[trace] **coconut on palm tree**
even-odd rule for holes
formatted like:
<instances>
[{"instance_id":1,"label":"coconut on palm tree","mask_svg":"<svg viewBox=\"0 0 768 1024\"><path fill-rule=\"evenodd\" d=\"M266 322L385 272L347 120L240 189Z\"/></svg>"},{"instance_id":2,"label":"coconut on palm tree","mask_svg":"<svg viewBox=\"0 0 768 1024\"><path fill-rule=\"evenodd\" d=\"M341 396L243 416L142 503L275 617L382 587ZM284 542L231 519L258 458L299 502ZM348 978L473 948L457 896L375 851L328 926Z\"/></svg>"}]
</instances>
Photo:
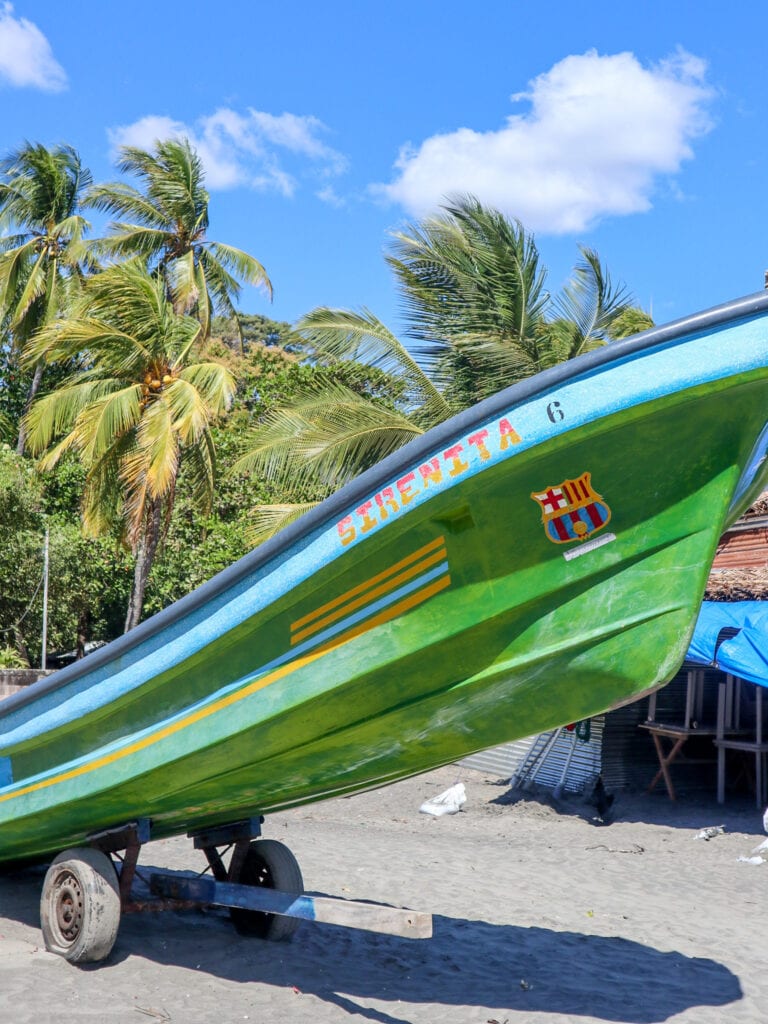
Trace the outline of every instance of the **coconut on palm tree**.
<instances>
[{"instance_id":1,"label":"coconut on palm tree","mask_svg":"<svg viewBox=\"0 0 768 1024\"><path fill-rule=\"evenodd\" d=\"M33 334L60 315L80 286L85 272L94 265L82 240L89 224L80 212L84 192L91 184L90 174L82 165L77 152L69 145L49 149L42 145L29 143L0 161L0 228L9 232L0 236L0 325L10 336L16 354L23 352ZM43 372L43 362L38 360L33 366L27 398L27 408L39 389ZM25 435L23 421L16 444L19 452L24 449Z\"/></svg>"},{"instance_id":2,"label":"coconut on palm tree","mask_svg":"<svg viewBox=\"0 0 768 1024\"><path fill-rule=\"evenodd\" d=\"M149 268L162 274L176 313L195 315L203 326L203 338L208 336L212 313L235 318L234 299L240 294L241 282L264 287L271 296L272 288L268 275L259 261L238 248L208 239L209 215L209 194L205 187L202 162L188 139L157 141L153 152L134 147L121 147L118 169L139 179L140 187L121 182L96 185L88 192L88 204L118 217L109 225L107 235L97 243L99 250L112 257L143 257Z\"/></svg>"},{"instance_id":3,"label":"coconut on palm tree","mask_svg":"<svg viewBox=\"0 0 768 1024\"><path fill-rule=\"evenodd\" d=\"M395 234L388 260L401 290L409 348L371 313L322 308L310 312L296 324L318 361L353 361L378 367L398 379L403 397L396 409L387 408L336 388L305 395L263 417L251 436L249 450L234 467L237 471L259 472L292 486L299 480L305 489L312 482L320 495L339 486L417 434L508 384L610 341L632 308L624 287L615 288L595 253L585 248L571 280L554 299L545 289L545 275L533 237L520 225L470 196L451 201L440 214ZM305 511L307 502L255 508L253 540L261 540Z\"/></svg>"},{"instance_id":4,"label":"coconut on palm tree","mask_svg":"<svg viewBox=\"0 0 768 1024\"><path fill-rule=\"evenodd\" d=\"M77 370L61 387L35 401L26 418L29 448L42 456L41 469L51 469L66 452L75 452L87 471L82 510L85 534L100 535L117 529L136 555L134 577L125 626L126 632L139 622L146 583L159 542L169 522L180 472L187 474L201 508L208 509L212 500L216 465L210 427L229 408L236 388L231 373L219 363L200 361L197 353L202 327L196 319L177 313L167 296L163 279L148 272L141 261L130 261L108 269L88 280L70 315L44 328L29 342L27 361L80 362Z\"/></svg>"}]
</instances>

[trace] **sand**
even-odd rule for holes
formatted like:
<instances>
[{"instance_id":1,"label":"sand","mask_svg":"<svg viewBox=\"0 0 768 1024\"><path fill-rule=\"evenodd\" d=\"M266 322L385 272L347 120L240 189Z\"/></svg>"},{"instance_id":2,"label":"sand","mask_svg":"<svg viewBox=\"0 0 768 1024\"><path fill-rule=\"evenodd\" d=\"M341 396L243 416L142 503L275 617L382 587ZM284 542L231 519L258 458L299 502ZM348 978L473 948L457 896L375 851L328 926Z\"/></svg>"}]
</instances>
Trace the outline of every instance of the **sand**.
<instances>
[{"instance_id":1,"label":"sand","mask_svg":"<svg viewBox=\"0 0 768 1024\"><path fill-rule=\"evenodd\" d=\"M568 1022L763 1023L768 1017L765 923L768 919L768 864L739 863L764 837L761 813L747 800L719 808L714 799L686 797L673 804L663 795L619 796L614 824L602 827L579 796L559 803L527 794L512 794L492 776L453 766L370 794L334 800L268 818L264 835L287 842L301 863L307 891L410 907L434 914L434 938L410 940L321 924L304 924L290 943L270 943L238 936L222 910L125 915L113 954L104 964L80 969L43 950L39 928L40 869L0 874L0 1020L5 1024L94 1021L127 1024L145 1021L230 1024L241 1021L329 1024L365 1020L381 1024L564 1024ZM141 863L190 869L203 866L188 840L173 839L146 846ZM465 782L468 799L461 813L436 819L417 812L421 803L457 781ZM707 841L694 839L702 827L725 824L726 832Z\"/></svg>"}]
</instances>

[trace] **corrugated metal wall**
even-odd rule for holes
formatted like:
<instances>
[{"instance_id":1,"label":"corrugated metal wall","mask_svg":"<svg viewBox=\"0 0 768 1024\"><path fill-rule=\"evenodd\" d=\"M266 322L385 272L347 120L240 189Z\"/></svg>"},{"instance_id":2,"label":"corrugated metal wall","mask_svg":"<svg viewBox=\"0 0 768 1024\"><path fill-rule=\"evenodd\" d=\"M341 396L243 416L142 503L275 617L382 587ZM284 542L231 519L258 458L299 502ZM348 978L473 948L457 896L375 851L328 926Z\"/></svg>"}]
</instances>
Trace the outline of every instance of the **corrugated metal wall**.
<instances>
[{"instance_id":1,"label":"corrugated metal wall","mask_svg":"<svg viewBox=\"0 0 768 1024\"><path fill-rule=\"evenodd\" d=\"M762 568L768 564L768 528L763 527L749 529L743 528L731 531L725 534L721 540L713 564L713 570L728 568Z\"/></svg>"},{"instance_id":2,"label":"corrugated metal wall","mask_svg":"<svg viewBox=\"0 0 768 1024\"><path fill-rule=\"evenodd\" d=\"M511 778L516 772L534 744L540 739L537 735L527 738L493 747L464 759L459 764L503 778Z\"/></svg>"},{"instance_id":3,"label":"corrugated metal wall","mask_svg":"<svg viewBox=\"0 0 768 1024\"><path fill-rule=\"evenodd\" d=\"M564 788L566 792L581 792L586 788L592 786L601 770L601 756L604 719L600 716L590 721L590 741L584 743L576 737L574 732L562 730L552 746L547 750L547 744L553 735L552 731L496 747L464 759L461 765L494 774L501 778L511 779L519 774L518 781L532 780L537 784L553 789L560 784L566 763L570 757Z\"/></svg>"},{"instance_id":4,"label":"corrugated metal wall","mask_svg":"<svg viewBox=\"0 0 768 1024\"><path fill-rule=\"evenodd\" d=\"M606 714L602 748L601 771L605 787L610 791L618 789L642 789L647 787L658 769L658 762L652 738L647 732L638 728L639 723L646 721L648 714L648 698L638 701ZM684 692L682 706L685 707Z\"/></svg>"}]
</instances>

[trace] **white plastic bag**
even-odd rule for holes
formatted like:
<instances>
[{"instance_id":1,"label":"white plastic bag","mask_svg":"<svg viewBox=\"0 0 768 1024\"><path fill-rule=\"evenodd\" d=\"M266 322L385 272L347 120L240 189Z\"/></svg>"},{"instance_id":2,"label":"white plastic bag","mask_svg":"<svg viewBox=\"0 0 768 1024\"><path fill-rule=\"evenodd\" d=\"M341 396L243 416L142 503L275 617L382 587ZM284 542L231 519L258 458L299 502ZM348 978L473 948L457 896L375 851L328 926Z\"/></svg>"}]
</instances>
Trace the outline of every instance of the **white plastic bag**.
<instances>
[{"instance_id":1,"label":"white plastic bag","mask_svg":"<svg viewBox=\"0 0 768 1024\"><path fill-rule=\"evenodd\" d=\"M458 812L466 801L466 791L463 783L457 783L439 795L423 803L419 809L421 813L429 814L435 816L441 816L447 814L454 814Z\"/></svg>"}]
</instances>

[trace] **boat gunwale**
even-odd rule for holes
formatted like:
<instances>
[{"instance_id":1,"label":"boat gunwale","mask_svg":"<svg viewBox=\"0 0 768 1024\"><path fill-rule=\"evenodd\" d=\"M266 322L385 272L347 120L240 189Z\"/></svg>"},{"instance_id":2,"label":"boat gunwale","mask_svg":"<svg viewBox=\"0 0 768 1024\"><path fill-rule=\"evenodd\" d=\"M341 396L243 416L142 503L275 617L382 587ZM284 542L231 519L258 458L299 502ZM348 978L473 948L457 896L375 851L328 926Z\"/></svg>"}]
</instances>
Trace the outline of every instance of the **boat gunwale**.
<instances>
[{"instance_id":1,"label":"boat gunwale","mask_svg":"<svg viewBox=\"0 0 768 1024\"><path fill-rule=\"evenodd\" d=\"M100 649L24 689L0 701L0 719L124 655L278 558L287 550L302 542L307 543L347 510L398 473L398 467L410 465L458 435L466 433L475 426L556 387L648 350L666 345L689 336L752 318L768 311L768 292L761 291L676 320L593 350L511 385L445 421L402 447L348 483L275 536L250 552L190 593Z\"/></svg>"}]
</instances>

